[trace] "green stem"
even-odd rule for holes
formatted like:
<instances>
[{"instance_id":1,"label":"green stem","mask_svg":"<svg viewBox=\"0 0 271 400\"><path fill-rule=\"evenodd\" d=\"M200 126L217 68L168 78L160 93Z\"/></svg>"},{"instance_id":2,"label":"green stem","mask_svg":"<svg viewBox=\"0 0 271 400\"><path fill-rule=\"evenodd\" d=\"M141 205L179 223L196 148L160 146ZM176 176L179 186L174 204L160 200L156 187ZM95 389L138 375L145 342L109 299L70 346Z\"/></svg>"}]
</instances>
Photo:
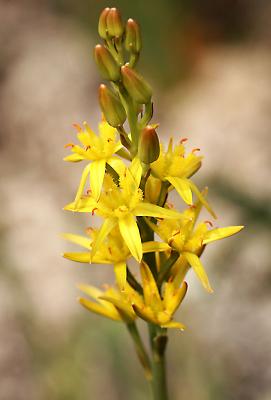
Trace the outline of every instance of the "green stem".
<instances>
[{"instance_id":1,"label":"green stem","mask_svg":"<svg viewBox=\"0 0 271 400\"><path fill-rule=\"evenodd\" d=\"M149 324L149 329L150 343L152 351L152 375L151 386L152 388L153 400L169 400L167 388L166 373L165 352L167 340L166 330L155 325Z\"/></svg>"},{"instance_id":2,"label":"green stem","mask_svg":"<svg viewBox=\"0 0 271 400\"><path fill-rule=\"evenodd\" d=\"M128 330L133 340L136 352L138 356L140 362L144 369L145 375L147 380L149 381L152 379L152 375L150 362L149 357L146 351L143 343L136 325L133 321L132 323L130 323L126 324Z\"/></svg>"},{"instance_id":3,"label":"green stem","mask_svg":"<svg viewBox=\"0 0 271 400\"><path fill-rule=\"evenodd\" d=\"M135 278L128 267L127 265L127 280L130 286L138 292L138 293L142 295L143 294L143 290L142 287Z\"/></svg>"}]
</instances>

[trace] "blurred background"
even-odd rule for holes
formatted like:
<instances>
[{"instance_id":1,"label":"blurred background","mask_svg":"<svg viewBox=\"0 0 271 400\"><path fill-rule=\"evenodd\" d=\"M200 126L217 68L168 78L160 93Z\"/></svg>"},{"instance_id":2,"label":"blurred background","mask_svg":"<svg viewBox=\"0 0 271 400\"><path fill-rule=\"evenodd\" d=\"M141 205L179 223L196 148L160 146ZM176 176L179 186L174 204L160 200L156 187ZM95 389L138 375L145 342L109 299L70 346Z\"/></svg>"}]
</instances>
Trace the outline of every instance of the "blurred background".
<instances>
[{"instance_id":1,"label":"blurred background","mask_svg":"<svg viewBox=\"0 0 271 400\"><path fill-rule=\"evenodd\" d=\"M244 224L247 228L236 237L209 246L203 257L215 293L211 296L204 292L193 274L189 275L190 290L176 318L187 325L185 333L171 332L168 353L169 377L172 399L209 400L271 400L271 250L270 241L271 209L270 157L271 109L271 3L267 0L140 0L136 1L52 0L0 0L0 145L1 191L0 250L1 254L0 283L0 400L115 400L120 399L143 400L151 397L124 326L88 313L77 304L77 283L86 282L98 285L112 281L112 267L77 265L62 259L60 254L68 247L58 236L59 232L82 232L90 222L83 217L62 212L62 207L74 198L82 166L62 162L65 144L74 140L75 134L72 124L86 120L95 130L100 116L97 99L97 90L100 80L92 58L92 49L98 40L96 30L99 13L106 6L118 6L126 19L132 17L140 22L145 41L139 68L155 89L155 122L160 122L159 134L165 141L171 134L177 139L189 137L188 146L200 148L205 157L202 169L195 179L199 187L210 186L209 198L219 216L219 226Z\"/></svg>"}]
</instances>

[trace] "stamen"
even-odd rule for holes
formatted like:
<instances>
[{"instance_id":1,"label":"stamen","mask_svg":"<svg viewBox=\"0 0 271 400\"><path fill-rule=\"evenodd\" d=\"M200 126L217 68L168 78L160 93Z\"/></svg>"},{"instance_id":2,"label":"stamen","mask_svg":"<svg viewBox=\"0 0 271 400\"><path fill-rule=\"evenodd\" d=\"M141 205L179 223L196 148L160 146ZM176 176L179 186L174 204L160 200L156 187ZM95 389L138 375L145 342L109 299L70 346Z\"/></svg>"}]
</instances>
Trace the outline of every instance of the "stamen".
<instances>
[{"instance_id":1,"label":"stamen","mask_svg":"<svg viewBox=\"0 0 271 400\"><path fill-rule=\"evenodd\" d=\"M112 250L110 246L108 248L110 255L112 255Z\"/></svg>"},{"instance_id":2,"label":"stamen","mask_svg":"<svg viewBox=\"0 0 271 400\"><path fill-rule=\"evenodd\" d=\"M91 195L92 191L93 190L89 189L87 191L87 195Z\"/></svg>"},{"instance_id":3,"label":"stamen","mask_svg":"<svg viewBox=\"0 0 271 400\"><path fill-rule=\"evenodd\" d=\"M65 145L64 144L64 148L69 148L69 147L73 148L75 145L73 143L69 143Z\"/></svg>"},{"instance_id":4,"label":"stamen","mask_svg":"<svg viewBox=\"0 0 271 400\"><path fill-rule=\"evenodd\" d=\"M98 210L97 206L96 208L93 209L91 213L92 213L92 217L97 209Z\"/></svg>"},{"instance_id":5,"label":"stamen","mask_svg":"<svg viewBox=\"0 0 271 400\"><path fill-rule=\"evenodd\" d=\"M186 142L187 140L188 142L188 138L183 138L180 140L180 144L182 144Z\"/></svg>"},{"instance_id":6,"label":"stamen","mask_svg":"<svg viewBox=\"0 0 271 400\"><path fill-rule=\"evenodd\" d=\"M213 223L211 221L207 220L205 221L204 222L204 223L210 225L208 226L213 227Z\"/></svg>"},{"instance_id":7,"label":"stamen","mask_svg":"<svg viewBox=\"0 0 271 400\"><path fill-rule=\"evenodd\" d=\"M192 154L193 153L200 151L200 148L193 148L192 150Z\"/></svg>"},{"instance_id":8,"label":"stamen","mask_svg":"<svg viewBox=\"0 0 271 400\"><path fill-rule=\"evenodd\" d=\"M74 123L76 124L71 125L79 132L83 131L82 130L80 126L81 125Z\"/></svg>"}]
</instances>

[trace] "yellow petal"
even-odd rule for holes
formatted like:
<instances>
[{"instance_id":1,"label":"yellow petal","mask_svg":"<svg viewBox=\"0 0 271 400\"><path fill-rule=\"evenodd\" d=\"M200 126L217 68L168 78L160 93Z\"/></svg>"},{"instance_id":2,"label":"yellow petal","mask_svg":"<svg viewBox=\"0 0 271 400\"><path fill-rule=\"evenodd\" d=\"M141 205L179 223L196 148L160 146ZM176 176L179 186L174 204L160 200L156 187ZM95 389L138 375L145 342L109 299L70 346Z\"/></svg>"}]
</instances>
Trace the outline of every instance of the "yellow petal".
<instances>
[{"instance_id":1,"label":"yellow petal","mask_svg":"<svg viewBox=\"0 0 271 400\"><path fill-rule=\"evenodd\" d=\"M148 266L143 260L140 265L140 269L142 280L142 282L144 297L145 304L151 306L153 310L159 311L162 310L162 303L156 282L149 267Z\"/></svg>"},{"instance_id":2,"label":"yellow petal","mask_svg":"<svg viewBox=\"0 0 271 400\"><path fill-rule=\"evenodd\" d=\"M176 288L174 282L166 282L165 285L163 300L163 305L164 303L165 308L170 315L173 315L183 300L186 294L187 290L187 284L185 281L180 288Z\"/></svg>"},{"instance_id":3,"label":"yellow petal","mask_svg":"<svg viewBox=\"0 0 271 400\"><path fill-rule=\"evenodd\" d=\"M116 219L112 218L107 218L104 222L100 229L99 228L98 234L92 246L92 256L93 258L95 254L102 243L106 237L114 227L116 224Z\"/></svg>"},{"instance_id":4,"label":"yellow petal","mask_svg":"<svg viewBox=\"0 0 271 400\"><path fill-rule=\"evenodd\" d=\"M106 301L101 299L101 298L104 294L104 292L92 285L81 284L77 286L82 292L86 294L97 302L101 304L102 306L110 311L113 309L114 312L114 307L110 303Z\"/></svg>"},{"instance_id":5,"label":"yellow petal","mask_svg":"<svg viewBox=\"0 0 271 400\"><path fill-rule=\"evenodd\" d=\"M67 204L64 208L64 210L80 212L90 212L90 213L96 208L97 204L97 203L93 198L89 197L84 197L80 199L76 205L75 202L74 202Z\"/></svg>"},{"instance_id":6,"label":"yellow petal","mask_svg":"<svg viewBox=\"0 0 271 400\"><path fill-rule=\"evenodd\" d=\"M91 256L90 252L69 252L63 254L63 257L72 261L83 263L90 263L91 261Z\"/></svg>"},{"instance_id":7,"label":"yellow petal","mask_svg":"<svg viewBox=\"0 0 271 400\"><path fill-rule=\"evenodd\" d=\"M126 262L120 262L114 264L114 270L117 282L120 290L123 291L125 290L126 282L127 271Z\"/></svg>"},{"instance_id":8,"label":"yellow petal","mask_svg":"<svg viewBox=\"0 0 271 400\"><path fill-rule=\"evenodd\" d=\"M143 253L156 252L161 252L166 251L171 249L171 248L168 244L163 242L149 241L150 242L146 242L142 243Z\"/></svg>"},{"instance_id":9,"label":"yellow petal","mask_svg":"<svg viewBox=\"0 0 271 400\"><path fill-rule=\"evenodd\" d=\"M126 216L120 219L119 220L119 226L120 232L126 244L134 258L139 262L141 261L142 257L142 246L141 239L138 227L136 222L131 214L127 214Z\"/></svg>"},{"instance_id":10,"label":"yellow petal","mask_svg":"<svg viewBox=\"0 0 271 400\"><path fill-rule=\"evenodd\" d=\"M74 153L72 154L71 154L67 156L63 159L64 161L73 162L79 162L83 160L85 158L82 156L78 154Z\"/></svg>"},{"instance_id":11,"label":"yellow petal","mask_svg":"<svg viewBox=\"0 0 271 400\"><path fill-rule=\"evenodd\" d=\"M201 282L204 288L210 293L214 292L210 285L207 275L201 262L198 256L192 253L186 252L184 252L183 255L194 270L196 274Z\"/></svg>"},{"instance_id":12,"label":"yellow petal","mask_svg":"<svg viewBox=\"0 0 271 400\"><path fill-rule=\"evenodd\" d=\"M144 306L140 307L139 305L135 304L133 304L132 307L137 316L146 321L155 324L157 324L157 321L151 307Z\"/></svg>"},{"instance_id":13,"label":"yellow petal","mask_svg":"<svg viewBox=\"0 0 271 400\"><path fill-rule=\"evenodd\" d=\"M151 204L142 202L143 203L140 203L135 207L133 211L134 215L139 216L148 216L157 218L174 219L179 219L184 218L182 214L174 210L168 209Z\"/></svg>"},{"instance_id":14,"label":"yellow petal","mask_svg":"<svg viewBox=\"0 0 271 400\"><path fill-rule=\"evenodd\" d=\"M129 305L119 299L107 295L103 295L102 297L101 295L101 299L107 301L112 304L118 309L121 311L121 315L123 313L126 318L127 319L131 322L132 321L136 318L136 316L133 310L132 306Z\"/></svg>"},{"instance_id":15,"label":"yellow petal","mask_svg":"<svg viewBox=\"0 0 271 400\"><path fill-rule=\"evenodd\" d=\"M88 249L90 249L92 239L80 235L65 233L60 235L62 236L61 237L68 241L79 245Z\"/></svg>"},{"instance_id":16,"label":"yellow petal","mask_svg":"<svg viewBox=\"0 0 271 400\"><path fill-rule=\"evenodd\" d=\"M84 298L79 298L79 303L84 306L84 307L90 311L108 318L116 321L120 321L121 319L120 315L119 314L116 310L112 308L111 310L107 309L100 304L98 304Z\"/></svg>"},{"instance_id":17,"label":"yellow petal","mask_svg":"<svg viewBox=\"0 0 271 400\"><path fill-rule=\"evenodd\" d=\"M188 179L184 179L176 177L166 177L166 178L174 187L180 196L188 205L192 205L193 202L192 197L192 191Z\"/></svg>"},{"instance_id":18,"label":"yellow petal","mask_svg":"<svg viewBox=\"0 0 271 400\"><path fill-rule=\"evenodd\" d=\"M90 171L90 165L92 164L88 164L84 169L81 177L79 185L75 199L74 204L75 208L76 208L80 199L83 194L83 193L85 186L88 175Z\"/></svg>"},{"instance_id":19,"label":"yellow petal","mask_svg":"<svg viewBox=\"0 0 271 400\"><path fill-rule=\"evenodd\" d=\"M132 161L132 162L129 169L136 183L136 184L138 188L141 180L142 172L142 167L140 161L138 157L135 157Z\"/></svg>"},{"instance_id":20,"label":"yellow petal","mask_svg":"<svg viewBox=\"0 0 271 400\"><path fill-rule=\"evenodd\" d=\"M237 233L243 229L245 227L243 226L228 226L230 227L219 228L208 231L204 236L203 244L205 244L218 240L231 236Z\"/></svg>"},{"instance_id":21,"label":"yellow petal","mask_svg":"<svg viewBox=\"0 0 271 400\"><path fill-rule=\"evenodd\" d=\"M105 173L105 169L106 161L103 159L92 162L90 165L90 184L92 192L92 195L96 201L99 199L103 183Z\"/></svg>"},{"instance_id":22,"label":"yellow petal","mask_svg":"<svg viewBox=\"0 0 271 400\"><path fill-rule=\"evenodd\" d=\"M184 324L174 321L170 321L165 324L161 325L161 327L166 328L180 329L182 331L186 328Z\"/></svg>"},{"instance_id":23,"label":"yellow petal","mask_svg":"<svg viewBox=\"0 0 271 400\"><path fill-rule=\"evenodd\" d=\"M198 189L195 184L191 181L189 181L190 185L190 186L192 190L196 195L200 201L205 207L213 217L213 218L217 219L217 217L216 215L207 201Z\"/></svg>"}]
</instances>

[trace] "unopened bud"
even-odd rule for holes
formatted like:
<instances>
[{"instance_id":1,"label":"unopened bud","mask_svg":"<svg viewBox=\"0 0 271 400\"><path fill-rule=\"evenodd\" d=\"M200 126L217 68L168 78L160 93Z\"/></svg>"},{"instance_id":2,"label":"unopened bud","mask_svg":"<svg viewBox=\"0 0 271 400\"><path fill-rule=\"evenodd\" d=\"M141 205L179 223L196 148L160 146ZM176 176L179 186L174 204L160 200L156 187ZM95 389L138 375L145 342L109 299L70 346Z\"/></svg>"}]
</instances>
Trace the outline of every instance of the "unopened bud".
<instances>
[{"instance_id":1,"label":"unopened bud","mask_svg":"<svg viewBox=\"0 0 271 400\"><path fill-rule=\"evenodd\" d=\"M134 53L139 53L141 49L142 43L141 39L141 35L139 26L137 22L130 18L127 22L126 27L125 46L126 50L131 52Z\"/></svg>"},{"instance_id":2,"label":"unopened bud","mask_svg":"<svg viewBox=\"0 0 271 400\"><path fill-rule=\"evenodd\" d=\"M100 45L96 45L94 49L94 57L97 64L99 70L103 78L111 81L115 81L119 80L120 76L120 67L115 60L111 54L104 46Z\"/></svg>"},{"instance_id":3,"label":"unopened bud","mask_svg":"<svg viewBox=\"0 0 271 400\"><path fill-rule=\"evenodd\" d=\"M140 160L146 164L149 164L157 160L159 156L160 152L160 146L158 136L155 130L151 125L148 125L142 130L139 141L138 153Z\"/></svg>"},{"instance_id":4,"label":"unopened bud","mask_svg":"<svg viewBox=\"0 0 271 400\"><path fill-rule=\"evenodd\" d=\"M126 119L126 112L119 99L112 90L108 88L102 83L99 88L99 100L101 108L105 118L109 125L116 127L123 124Z\"/></svg>"},{"instance_id":5,"label":"unopened bud","mask_svg":"<svg viewBox=\"0 0 271 400\"><path fill-rule=\"evenodd\" d=\"M108 35L112 37L121 37L124 31L124 25L123 25L120 12L115 8L111 8L108 13L106 19L107 25Z\"/></svg>"},{"instance_id":6,"label":"unopened bud","mask_svg":"<svg viewBox=\"0 0 271 400\"><path fill-rule=\"evenodd\" d=\"M101 13L99 18L98 27L98 32L101 38L106 39L107 35L107 17L110 10L110 8L106 7Z\"/></svg>"},{"instance_id":7,"label":"unopened bud","mask_svg":"<svg viewBox=\"0 0 271 400\"><path fill-rule=\"evenodd\" d=\"M123 84L125 88L129 94L137 103L141 104L145 104L149 102L151 98L152 94L152 90L148 83L144 79L143 77L134 70L125 65L121 67L121 72L123 80Z\"/></svg>"}]
</instances>

